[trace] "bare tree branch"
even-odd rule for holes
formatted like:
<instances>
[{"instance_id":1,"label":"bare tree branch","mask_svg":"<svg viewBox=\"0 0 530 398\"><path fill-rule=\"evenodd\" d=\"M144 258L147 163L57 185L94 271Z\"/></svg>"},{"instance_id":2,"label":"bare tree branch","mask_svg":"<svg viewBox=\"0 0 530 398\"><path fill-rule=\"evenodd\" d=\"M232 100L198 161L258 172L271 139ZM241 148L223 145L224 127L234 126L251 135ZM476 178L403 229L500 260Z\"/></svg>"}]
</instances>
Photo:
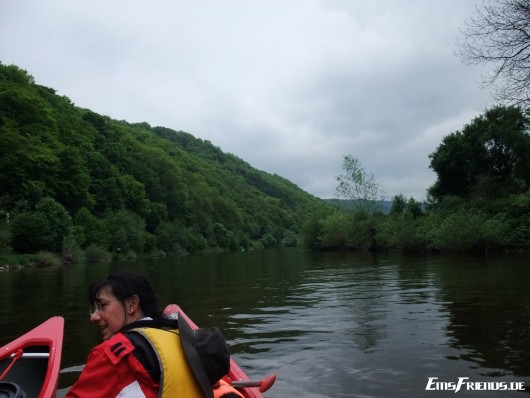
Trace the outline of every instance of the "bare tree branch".
<instances>
[{"instance_id":1,"label":"bare tree branch","mask_svg":"<svg viewBox=\"0 0 530 398\"><path fill-rule=\"evenodd\" d=\"M477 15L469 20L457 39L458 50L456 54L464 63L473 65L490 63L494 65L492 72L482 78L482 87L490 87L494 89L496 99L507 104L519 105L525 108L530 108L530 0L507 0L493 1L489 0L484 2L476 8Z\"/></svg>"}]
</instances>

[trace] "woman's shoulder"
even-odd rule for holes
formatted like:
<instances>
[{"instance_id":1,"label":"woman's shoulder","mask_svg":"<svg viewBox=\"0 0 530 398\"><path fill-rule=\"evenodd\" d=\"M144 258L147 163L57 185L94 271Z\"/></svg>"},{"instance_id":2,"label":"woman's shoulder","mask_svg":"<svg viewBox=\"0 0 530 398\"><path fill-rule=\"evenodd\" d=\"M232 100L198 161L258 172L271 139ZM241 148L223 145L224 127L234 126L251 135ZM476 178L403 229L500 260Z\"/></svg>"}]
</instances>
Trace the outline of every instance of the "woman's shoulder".
<instances>
[{"instance_id":1,"label":"woman's shoulder","mask_svg":"<svg viewBox=\"0 0 530 398\"><path fill-rule=\"evenodd\" d=\"M128 338L122 333L118 333L98 345L91 350L89 357L106 357L110 362L114 364L118 363L121 359L134 350L134 346Z\"/></svg>"}]
</instances>

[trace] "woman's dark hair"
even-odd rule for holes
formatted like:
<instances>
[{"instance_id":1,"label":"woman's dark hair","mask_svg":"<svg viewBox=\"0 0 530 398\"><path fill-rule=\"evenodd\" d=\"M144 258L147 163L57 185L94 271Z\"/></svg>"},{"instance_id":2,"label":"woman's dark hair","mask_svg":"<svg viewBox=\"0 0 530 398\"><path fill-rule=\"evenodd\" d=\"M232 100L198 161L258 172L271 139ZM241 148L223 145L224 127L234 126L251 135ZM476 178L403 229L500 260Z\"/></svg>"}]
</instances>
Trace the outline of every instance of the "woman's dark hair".
<instances>
[{"instance_id":1,"label":"woman's dark hair","mask_svg":"<svg viewBox=\"0 0 530 398\"><path fill-rule=\"evenodd\" d=\"M162 312L160 308L152 287L148 280L143 276L137 273L128 271L113 273L105 279L91 284L88 289L88 298L91 305L98 300L97 295L100 290L104 288L109 290L116 298L122 302L135 295L139 296L140 308L145 315L155 319L160 317Z\"/></svg>"}]
</instances>

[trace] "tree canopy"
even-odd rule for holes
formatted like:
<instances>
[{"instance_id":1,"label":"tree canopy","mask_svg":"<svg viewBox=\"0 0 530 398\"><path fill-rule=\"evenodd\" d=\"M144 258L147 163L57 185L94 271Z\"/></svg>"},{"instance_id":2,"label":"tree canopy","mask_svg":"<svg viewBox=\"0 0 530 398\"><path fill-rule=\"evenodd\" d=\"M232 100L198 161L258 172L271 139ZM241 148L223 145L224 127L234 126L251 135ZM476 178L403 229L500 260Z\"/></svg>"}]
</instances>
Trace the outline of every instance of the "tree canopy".
<instances>
[{"instance_id":1,"label":"tree canopy","mask_svg":"<svg viewBox=\"0 0 530 398\"><path fill-rule=\"evenodd\" d=\"M530 121L528 117L520 108L499 106L486 111L484 115L477 117L461 131L454 132L444 137L442 142L434 152L429 155L431 168L437 175L437 180L429 189L429 193L435 200L439 200L445 196L452 195L468 199L475 199L479 198L494 199L512 194L517 194L526 191L530 184L530 137L528 130Z\"/></svg>"},{"instance_id":2,"label":"tree canopy","mask_svg":"<svg viewBox=\"0 0 530 398\"><path fill-rule=\"evenodd\" d=\"M115 120L75 106L68 98L59 96L52 89L38 85L27 72L13 65L7 66L0 63L0 212L7 224L12 248L18 251L52 250L60 253L62 240L75 241L82 248L95 245L117 251L131 250L137 252L156 250L171 252L200 250L217 247L231 249L258 244L274 246L297 244L291 236L298 234L305 219L313 212L326 204L285 179L256 169L234 155L225 153L219 148L188 133L163 127L152 127L147 123L131 123Z\"/></svg>"},{"instance_id":3,"label":"tree canopy","mask_svg":"<svg viewBox=\"0 0 530 398\"><path fill-rule=\"evenodd\" d=\"M365 171L359 160L351 155L345 155L343 158L343 168L344 174L336 177L338 184L336 191L336 196L351 201L352 207L367 214L371 214L379 210L378 205L378 201L384 199L384 194L378 183L375 180L374 176Z\"/></svg>"},{"instance_id":4,"label":"tree canopy","mask_svg":"<svg viewBox=\"0 0 530 398\"><path fill-rule=\"evenodd\" d=\"M429 201L424 204L400 194L394 196L392 204L387 214L377 211L368 212L361 206L337 207L335 211L322 211L311 218L304 228L304 244L311 249L331 250L342 249L368 251L386 250L408 252L486 252L504 250L530 250L530 138L528 130L530 120L526 112L516 106L496 106L475 118L461 130L448 134L434 152L430 154L430 166L437 175L436 181L429 189ZM357 159L349 155L344 158L344 175L337 178L338 183L337 192L347 199L346 203L376 205L374 192L379 193L372 175L365 172Z\"/></svg>"}]
</instances>

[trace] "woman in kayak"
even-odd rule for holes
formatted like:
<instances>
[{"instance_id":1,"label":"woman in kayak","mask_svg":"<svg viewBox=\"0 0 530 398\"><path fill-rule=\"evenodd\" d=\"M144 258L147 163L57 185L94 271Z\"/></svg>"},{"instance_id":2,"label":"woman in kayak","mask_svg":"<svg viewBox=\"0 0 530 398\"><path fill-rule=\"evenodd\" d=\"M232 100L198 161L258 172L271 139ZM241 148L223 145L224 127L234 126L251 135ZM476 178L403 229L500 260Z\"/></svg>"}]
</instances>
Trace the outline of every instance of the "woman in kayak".
<instances>
[{"instance_id":1,"label":"woman in kayak","mask_svg":"<svg viewBox=\"0 0 530 398\"><path fill-rule=\"evenodd\" d=\"M141 275L130 272L120 272L89 286L89 300L92 306L90 313L90 321L98 326L104 341L92 349L78 380L66 394L66 398L82 398L143 397L147 398L164 397L217 397L217 391L212 386L202 382L195 369L190 366L180 340L184 334L176 330L176 323L164 319L150 283ZM230 398L243 397L234 388L229 391L223 390L223 397ZM166 327L173 324L171 330ZM158 327L160 324L167 328Z\"/></svg>"}]
</instances>

